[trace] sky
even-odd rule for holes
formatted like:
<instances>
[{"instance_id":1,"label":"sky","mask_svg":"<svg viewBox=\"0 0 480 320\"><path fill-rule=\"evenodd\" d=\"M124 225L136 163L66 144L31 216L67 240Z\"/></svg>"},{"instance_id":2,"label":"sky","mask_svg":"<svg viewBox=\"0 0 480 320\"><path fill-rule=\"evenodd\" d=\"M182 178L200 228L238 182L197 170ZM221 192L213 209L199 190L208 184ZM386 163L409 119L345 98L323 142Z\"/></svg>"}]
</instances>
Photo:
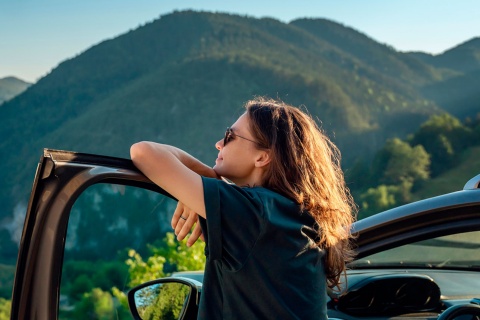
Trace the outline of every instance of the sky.
<instances>
[{"instance_id":1,"label":"sky","mask_svg":"<svg viewBox=\"0 0 480 320\"><path fill-rule=\"evenodd\" d=\"M185 10L189 9L214 12L225 12L256 17L271 17L287 23L298 18L326 18L355 29L382 43L387 44L399 51L421 51L433 54L438 54L480 35L480 1L476 0L241 0L220 0L216 1L192 0L0 0L0 77L13 76L29 82L34 82L47 74L61 62L74 57L94 45L137 28L175 10Z\"/></svg>"}]
</instances>

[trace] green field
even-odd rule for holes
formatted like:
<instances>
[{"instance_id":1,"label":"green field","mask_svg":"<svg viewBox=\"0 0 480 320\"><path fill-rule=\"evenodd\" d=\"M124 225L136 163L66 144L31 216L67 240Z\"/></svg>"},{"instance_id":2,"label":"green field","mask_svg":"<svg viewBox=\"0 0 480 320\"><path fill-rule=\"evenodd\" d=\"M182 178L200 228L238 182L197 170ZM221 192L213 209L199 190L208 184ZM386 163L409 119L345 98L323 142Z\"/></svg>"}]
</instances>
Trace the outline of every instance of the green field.
<instances>
[{"instance_id":1,"label":"green field","mask_svg":"<svg viewBox=\"0 0 480 320\"><path fill-rule=\"evenodd\" d=\"M478 174L480 174L480 147L476 146L467 149L461 156L458 165L452 169L428 181L422 189L416 192L413 196L415 200L423 199L451 192L462 190L466 182Z\"/></svg>"}]
</instances>

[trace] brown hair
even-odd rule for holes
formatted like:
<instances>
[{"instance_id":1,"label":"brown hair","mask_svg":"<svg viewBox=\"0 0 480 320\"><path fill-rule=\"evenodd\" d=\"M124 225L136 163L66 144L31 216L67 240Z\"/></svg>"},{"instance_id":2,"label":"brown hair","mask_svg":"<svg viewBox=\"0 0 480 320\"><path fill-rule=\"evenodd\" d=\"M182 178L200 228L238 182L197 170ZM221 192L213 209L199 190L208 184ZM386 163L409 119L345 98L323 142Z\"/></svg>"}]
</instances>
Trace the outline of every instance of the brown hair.
<instances>
[{"instance_id":1,"label":"brown hair","mask_svg":"<svg viewBox=\"0 0 480 320\"><path fill-rule=\"evenodd\" d=\"M339 287L340 277L345 271L345 264L351 261L354 256L351 242L352 236L350 228L355 218L357 209L352 197L346 185L340 165L340 151L320 129L312 118L306 113L297 108L272 99L257 98L247 102L245 106L250 122L250 128L258 143L259 148L269 149L272 157L271 164L267 169L263 178L262 186L288 197L300 204L302 210L307 210L315 220L318 233L318 247L326 249L325 270L329 287Z\"/></svg>"}]
</instances>

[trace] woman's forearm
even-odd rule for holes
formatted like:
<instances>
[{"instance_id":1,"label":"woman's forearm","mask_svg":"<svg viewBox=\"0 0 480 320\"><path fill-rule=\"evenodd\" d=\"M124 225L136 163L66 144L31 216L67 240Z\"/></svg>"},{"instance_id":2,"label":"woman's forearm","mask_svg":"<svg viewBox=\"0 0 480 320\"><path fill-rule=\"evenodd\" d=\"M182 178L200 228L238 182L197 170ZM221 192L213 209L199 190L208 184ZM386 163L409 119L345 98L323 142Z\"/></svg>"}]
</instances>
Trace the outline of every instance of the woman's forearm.
<instances>
[{"instance_id":1,"label":"woman's forearm","mask_svg":"<svg viewBox=\"0 0 480 320\"><path fill-rule=\"evenodd\" d=\"M170 145L161 145L168 150L173 154L186 166L193 171L197 173L202 176L214 178L218 178L218 176L211 166L209 166L192 156L186 152L180 149Z\"/></svg>"},{"instance_id":2,"label":"woman's forearm","mask_svg":"<svg viewBox=\"0 0 480 320\"><path fill-rule=\"evenodd\" d=\"M210 167L181 149L175 147L170 145L160 144L152 142L140 142L133 145L131 149L132 158L135 163L135 158L139 159L139 161L143 161L141 159L153 159L157 158L157 159L161 160L162 156L167 156L170 154L177 158L181 163L191 170L202 176L214 178L218 178L218 176L214 170ZM142 153L139 156L138 153ZM135 164L138 166L138 163ZM134 155L137 154L138 156Z\"/></svg>"},{"instance_id":3,"label":"woman's forearm","mask_svg":"<svg viewBox=\"0 0 480 320\"><path fill-rule=\"evenodd\" d=\"M131 146L130 150L131 158L135 166L149 179L198 214L205 218L206 216L202 181L201 175L209 177L216 176L215 171L202 163L187 153L177 148L152 142L140 142Z\"/></svg>"}]
</instances>

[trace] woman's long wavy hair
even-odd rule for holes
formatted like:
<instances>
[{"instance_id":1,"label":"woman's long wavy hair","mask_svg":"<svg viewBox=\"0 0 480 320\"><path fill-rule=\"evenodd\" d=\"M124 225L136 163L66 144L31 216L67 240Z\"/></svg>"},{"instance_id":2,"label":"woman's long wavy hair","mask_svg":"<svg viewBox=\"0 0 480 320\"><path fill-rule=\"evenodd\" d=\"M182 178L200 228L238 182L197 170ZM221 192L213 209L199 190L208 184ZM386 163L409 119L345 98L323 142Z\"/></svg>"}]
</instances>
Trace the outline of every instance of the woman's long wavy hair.
<instances>
[{"instance_id":1,"label":"woman's long wavy hair","mask_svg":"<svg viewBox=\"0 0 480 320\"><path fill-rule=\"evenodd\" d=\"M277 192L294 200L301 205L302 210L307 210L315 219L318 232L318 246L326 250L325 269L329 288L339 287L341 275L345 272L345 265L353 259L354 255L352 244L351 226L355 219L357 208L349 191L345 184L344 176L340 166L340 151L320 129L312 118L306 113L297 108L276 100L264 98L257 98L247 102L245 106L250 122L250 128L258 143L258 147L270 150L272 160L264 175L262 186Z\"/></svg>"}]
</instances>

